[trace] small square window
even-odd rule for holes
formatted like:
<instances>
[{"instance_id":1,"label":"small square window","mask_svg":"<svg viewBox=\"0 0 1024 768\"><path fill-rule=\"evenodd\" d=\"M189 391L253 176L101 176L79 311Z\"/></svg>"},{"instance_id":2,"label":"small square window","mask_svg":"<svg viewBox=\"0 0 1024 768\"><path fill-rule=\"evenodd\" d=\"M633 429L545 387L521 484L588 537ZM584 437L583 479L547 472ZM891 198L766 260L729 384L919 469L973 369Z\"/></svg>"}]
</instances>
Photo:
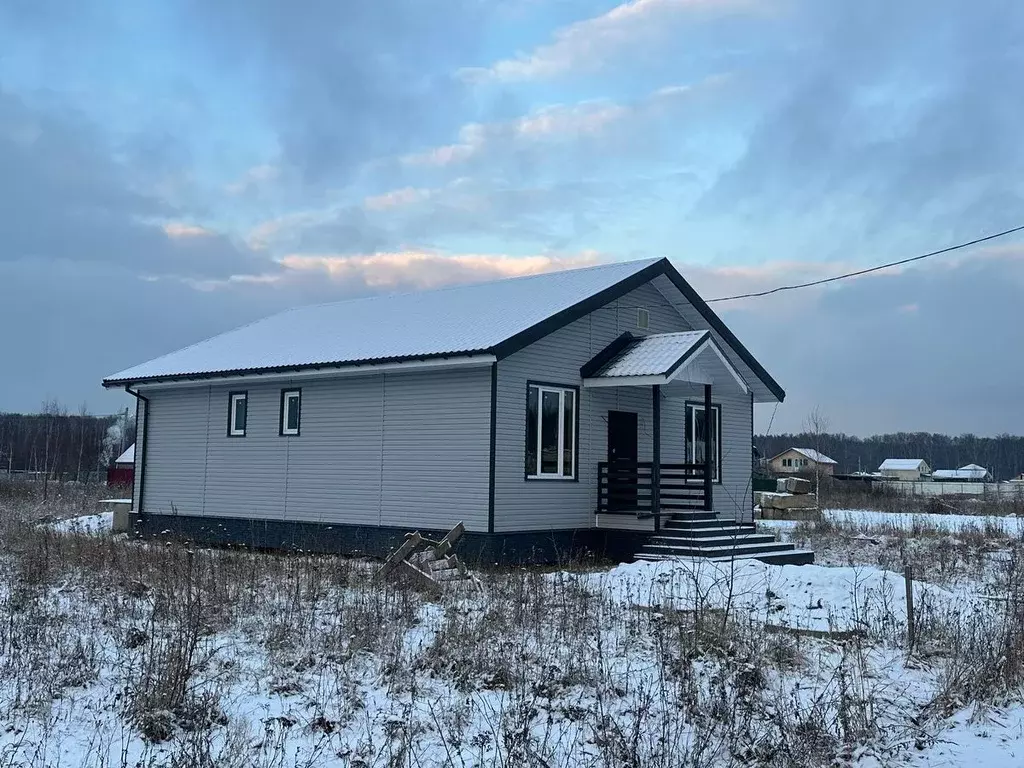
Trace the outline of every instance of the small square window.
<instances>
[{"instance_id":1,"label":"small square window","mask_svg":"<svg viewBox=\"0 0 1024 768\"><path fill-rule=\"evenodd\" d=\"M637 327L645 330L649 328L650 319L648 310L644 308L638 308L637 313Z\"/></svg>"},{"instance_id":2,"label":"small square window","mask_svg":"<svg viewBox=\"0 0 1024 768\"><path fill-rule=\"evenodd\" d=\"M301 409L301 389L290 389L281 391L280 436L296 436L300 434Z\"/></svg>"},{"instance_id":3,"label":"small square window","mask_svg":"<svg viewBox=\"0 0 1024 768\"><path fill-rule=\"evenodd\" d=\"M228 437L242 437L246 435L247 415L247 392L233 392L229 394L229 412Z\"/></svg>"}]
</instances>

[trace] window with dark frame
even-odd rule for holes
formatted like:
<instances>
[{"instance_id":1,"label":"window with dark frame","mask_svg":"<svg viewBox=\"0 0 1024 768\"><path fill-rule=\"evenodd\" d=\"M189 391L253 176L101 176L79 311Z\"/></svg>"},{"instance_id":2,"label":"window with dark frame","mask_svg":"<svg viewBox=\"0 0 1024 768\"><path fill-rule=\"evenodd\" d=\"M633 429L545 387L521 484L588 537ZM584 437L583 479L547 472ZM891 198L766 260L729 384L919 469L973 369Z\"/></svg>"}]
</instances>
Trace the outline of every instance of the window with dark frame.
<instances>
[{"instance_id":1,"label":"window with dark frame","mask_svg":"<svg viewBox=\"0 0 1024 768\"><path fill-rule=\"evenodd\" d=\"M231 392L229 395L229 410L228 437L242 437L246 435L247 415L247 392Z\"/></svg>"},{"instance_id":2,"label":"window with dark frame","mask_svg":"<svg viewBox=\"0 0 1024 768\"><path fill-rule=\"evenodd\" d=\"M705 448L704 431L705 425L703 404L687 403L686 408L685 431L687 458L690 463L704 464L705 458ZM721 405L712 405L712 476L715 483L722 483L722 447L720 438L721 432Z\"/></svg>"},{"instance_id":3,"label":"window with dark frame","mask_svg":"<svg viewBox=\"0 0 1024 768\"><path fill-rule=\"evenodd\" d=\"M284 436L296 436L300 435L301 411L301 388L282 390L281 398L280 425L279 435Z\"/></svg>"},{"instance_id":4,"label":"window with dark frame","mask_svg":"<svg viewBox=\"0 0 1024 768\"><path fill-rule=\"evenodd\" d=\"M576 479L576 430L578 419L578 392L575 388L541 384L528 384L526 422L526 451L525 474L528 479Z\"/></svg>"}]
</instances>

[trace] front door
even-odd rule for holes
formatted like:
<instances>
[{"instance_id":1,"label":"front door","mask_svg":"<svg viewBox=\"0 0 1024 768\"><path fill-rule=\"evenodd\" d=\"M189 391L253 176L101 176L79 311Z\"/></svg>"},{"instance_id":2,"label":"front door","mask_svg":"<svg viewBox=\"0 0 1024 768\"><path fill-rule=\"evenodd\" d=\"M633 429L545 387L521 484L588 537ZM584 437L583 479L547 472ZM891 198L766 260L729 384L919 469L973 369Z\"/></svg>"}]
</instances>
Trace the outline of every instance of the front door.
<instances>
[{"instance_id":1,"label":"front door","mask_svg":"<svg viewBox=\"0 0 1024 768\"><path fill-rule=\"evenodd\" d=\"M608 428L609 494L608 505L610 510L636 509L637 503L638 420L636 412L608 411Z\"/></svg>"}]
</instances>

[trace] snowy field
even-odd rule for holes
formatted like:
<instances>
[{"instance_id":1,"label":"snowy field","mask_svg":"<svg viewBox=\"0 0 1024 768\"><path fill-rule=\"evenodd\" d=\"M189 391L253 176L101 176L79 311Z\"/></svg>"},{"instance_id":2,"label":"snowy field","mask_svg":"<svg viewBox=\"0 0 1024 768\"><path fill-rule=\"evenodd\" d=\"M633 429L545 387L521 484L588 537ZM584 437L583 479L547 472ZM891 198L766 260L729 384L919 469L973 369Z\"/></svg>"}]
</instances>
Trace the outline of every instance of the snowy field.
<instances>
[{"instance_id":1,"label":"snowy field","mask_svg":"<svg viewBox=\"0 0 1024 768\"><path fill-rule=\"evenodd\" d=\"M372 562L322 557L287 557L135 542L109 533L108 515L55 524L6 526L0 560L0 766L739 766L1024 766L1024 641L1024 575L1019 538L1012 530L942 585L922 578L914 586L918 638L909 650L903 575L875 565L768 566L749 559L730 564L690 561L480 574L482 585L434 597L401 583L372 584ZM830 513L829 536L886 536L894 549L919 529L912 516ZM963 532L963 524L929 517L929 530L945 527L950 535L934 538L938 548Z\"/></svg>"},{"instance_id":2,"label":"snowy field","mask_svg":"<svg viewBox=\"0 0 1024 768\"><path fill-rule=\"evenodd\" d=\"M952 514L924 514L892 513L869 510L824 510L823 515L829 522L844 528L865 531L903 530L908 531L931 529L953 532L1000 530L1009 535L1024 536L1024 519L1013 516L995 516ZM796 521L774 520L759 520L757 524L767 529L790 530L798 526Z\"/></svg>"}]
</instances>

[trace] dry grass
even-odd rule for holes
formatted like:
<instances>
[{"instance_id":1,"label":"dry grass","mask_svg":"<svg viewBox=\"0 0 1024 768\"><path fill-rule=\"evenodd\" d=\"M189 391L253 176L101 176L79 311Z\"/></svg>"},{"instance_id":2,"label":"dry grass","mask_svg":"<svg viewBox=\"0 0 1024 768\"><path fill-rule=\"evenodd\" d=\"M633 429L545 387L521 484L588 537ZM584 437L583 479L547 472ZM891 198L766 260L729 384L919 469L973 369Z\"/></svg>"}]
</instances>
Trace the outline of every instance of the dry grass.
<instances>
[{"instance_id":1,"label":"dry grass","mask_svg":"<svg viewBox=\"0 0 1024 768\"><path fill-rule=\"evenodd\" d=\"M274 555L59 533L42 524L36 502L7 497L0 504L0 713L10 729L0 751L0 765L353 766L711 766L715 765L820 766L927 737L926 721L968 701L998 702L1017 694L1024 683L1024 637L1016 630L1024 621L1024 581L1019 546L993 572L996 610L969 605L952 616L948 606L921 606L917 663L930 665L939 683L928 700L918 700L895 684L904 664L903 625L872 618L864 632L840 643L765 631L764 618L712 601L698 590L691 604L645 607L595 588L604 575L598 570L544 572L530 568L481 574L484 592L447 593L438 603L403 583L370 584L371 564L346 558ZM82 723L76 760L61 757L69 722Z\"/></svg>"}]
</instances>

